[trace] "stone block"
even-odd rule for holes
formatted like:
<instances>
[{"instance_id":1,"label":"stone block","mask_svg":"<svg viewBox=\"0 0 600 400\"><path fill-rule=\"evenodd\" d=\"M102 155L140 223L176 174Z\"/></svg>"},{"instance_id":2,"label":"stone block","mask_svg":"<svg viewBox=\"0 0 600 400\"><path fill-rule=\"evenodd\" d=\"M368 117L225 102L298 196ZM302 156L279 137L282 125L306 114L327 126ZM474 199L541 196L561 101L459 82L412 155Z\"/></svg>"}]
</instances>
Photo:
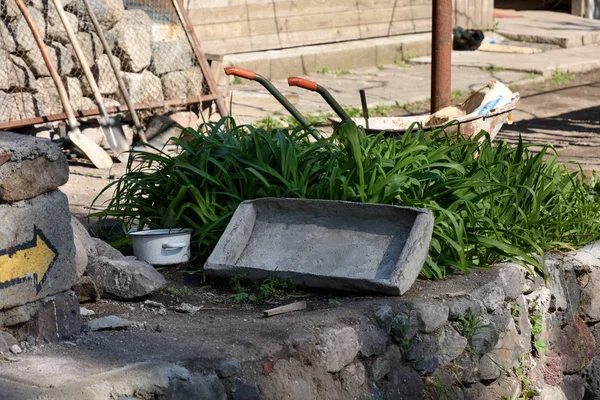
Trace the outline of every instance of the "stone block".
<instances>
[{"instance_id":1,"label":"stone block","mask_svg":"<svg viewBox=\"0 0 600 400\"><path fill-rule=\"evenodd\" d=\"M489 385L487 389L492 395L496 399L516 399L521 393L521 383L516 377L512 376L503 376L495 382Z\"/></svg>"},{"instance_id":2,"label":"stone block","mask_svg":"<svg viewBox=\"0 0 600 400\"><path fill-rule=\"evenodd\" d=\"M9 327L21 324L30 320L33 315L37 312L39 307L40 307L41 301L39 300L33 302L0 311L0 326Z\"/></svg>"},{"instance_id":3,"label":"stone block","mask_svg":"<svg viewBox=\"0 0 600 400\"><path fill-rule=\"evenodd\" d=\"M589 365L594 357L596 345L594 337L590 329L580 317L576 316L571 324L567 325L556 337L551 347L560 357L562 361L563 371L568 374L576 373Z\"/></svg>"},{"instance_id":4,"label":"stone block","mask_svg":"<svg viewBox=\"0 0 600 400\"><path fill-rule=\"evenodd\" d=\"M132 325L132 322L114 315L110 315L105 317L94 319L86 323L82 330L87 331L94 331L115 330L119 330L126 329Z\"/></svg>"},{"instance_id":5,"label":"stone block","mask_svg":"<svg viewBox=\"0 0 600 400\"><path fill-rule=\"evenodd\" d=\"M502 372L498 365L492 359L489 354L485 354L487 355L482 356L479 363L478 375L481 380L493 380L498 378Z\"/></svg>"},{"instance_id":6,"label":"stone block","mask_svg":"<svg viewBox=\"0 0 600 400\"><path fill-rule=\"evenodd\" d=\"M600 268L591 268L590 272L582 277L582 285L580 305L580 310L583 316L591 322L596 322L600 321Z\"/></svg>"},{"instance_id":7,"label":"stone block","mask_svg":"<svg viewBox=\"0 0 600 400\"><path fill-rule=\"evenodd\" d=\"M165 100L184 100L188 98L202 95L202 78L203 76L199 67L195 67L184 71L177 71L164 74L161 78L162 88L164 94Z\"/></svg>"},{"instance_id":8,"label":"stone block","mask_svg":"<svg viewBox=\"0 0 600 400\"><path fill-rule=\"evenodd\" d=\"M251 384L239 378L235 378L231 395L231 400L261 400L260 393L257 384Z\"/></svg>"},{"instance_id":9,"label":"stone block","mask_svg":"<svg viewBox=\"0 0 600 400\"><path fill-rule=\"evenodd\" d=\"M492 361L496 363L500 368L509 369L519 365L521 357L526 353L526 350L521 343L519 334L516 329L514 321L511 318L508 325L504 331L500 333L500 337L495 347L489 354Z\"/></svg>"},{"instance_id":10,"label":"stone block","mask_svg":"<svg viewBox=\"0 0 600 400\"><path fill-rule=\"evenodd\" d=\"M99 56L96 62L94 70L96 81L101 94L106 95L113 94L117 92L119 88L117 79L113 70L110 63L109 56L106 54L102 54L104 55ZM115 57L115 60L119 66L119 72L120 70L120 60Z\"/></svg>"},{"instance_id":11,"label":"stone block","mask_svg":"<svg viewBox=\"0 0 600 400\"><path fill-rule=\"evenodd\" d=\"M330 372L337 372L352 362L358 353L360 348L356 331L351 326L339 329L330 329L319 335L319 343L315 348L315 357L326 370Z\"/></svg>"},{"instance_id":12,"label":"stone block","mask_svg":"<svg viewBox=\"0 0 600 400\"><path fill-rule=\"evenodd\" d=\"M10 24L10 29L13 35L18 51L26 52L31 50L37 46L36 42L26 21L19 10L17 16ZM34 7L28 6L27 8L42 37L46 37L46 22L43 13L35 8Z\"/></svg>"},{"instance_id":13,"label":"stone block","mask_svg":"<svg viewBox=\"0 0 600 400\"><path fill-rule=\"evenodd\" d=\"M57 90L53 80L49 77L43 77L38 79L36 83L38 88L38 92L34 94L34 100L40 115L48 115L60 113L64 110Z\"/></svg>"},{"instance_id":14,"label":"stone block","mask_svg":"<svg viewBox=\"0 0 600 400\"><path fill-rule=\"evenodd\" d=\"M413 208L334 201L294 199L260 199L242 202L205 265L205 272L210 275L225 277L233 277L242 273L249 279L264 279L270 276L311 287L363 291L371 291L397 295L405 293L413 284L421 270L427 256L433 225L433 217L429 210ZM281 245L275 248L271 245L275 241Z\"/></svg>"},{"instance_id":15,"label":"stone block","mask_svg":"<svg viewBox=\"0 0 600 400\"><path fill-rule=\"evenodd\" d=\"M67 196L56 190L30 199L7 204L0 204L0 218L3 222L0 233L0 310L31 302L70 289L76 281L75 251ZM13 154L28 151L26 145L22 145Z\"/></svg>"},{"instance_id":16,"label":"stone block","mask_svg":"<svg viewBox=\"0 0 600 400\"><path fill-rule=\"evenodd\" d=\"M467 346L467 339L463 337L450 326L446 325L445 327L431 334L418 334L410 340L407 353L402 355L408 360L414 362L415 369L424 373L432 373L437 369L443 367L460 356Z\"/></svg>"},{"instance_id":17,"label":"stone block","mask_svg":"<svg viewBox=\"0 0 600 400\"><path fill-rule=\"evenodd\" d=\"M25 61L19 57L10 54L0 49L0 90L11 91L20 91L35 92L37 89L35 77Z\"/></svg>"},{"instance_id":18,"label":"stone block","mask_svg":"<svg viewBox=\"0 0 600 400\"><path fill-rule=\"evenodd\" d=\"M165 278L149 264L143 261L139 261L132 257L114 260L101 256L88 264L87 271L88 276L94 281L100 292L102 297L111 298L120 300L133 299L148 295L164 286L166 282Z\"/></svg>"},{"instance_id":19,"label":"stone block","mask_svg":"<svg viewBox=\"0 0 600 400\"><path fill-rule=\"evenodd\" d=\"M496 400L499 399L495 397L486 389L488 388L481 383L477 383L464 389L464 400Z\"/></svg>"},{"instance_id":20,"label":"stone block","mask_svg":"<svg viewBox=\"0 0 600 400\"><path fill-rule=\"evenodd\" d=\"M585 393L585 382L583 378L577 375L568 375L564 377L562 383L561 382L560 387L566 398L570 400L583 400Z\"/></svg>"},{"instance_id":21,"label":"stone block","mask_svg":"<svg viewBox=\"0 0 600 400\"><path fill-rule=\"evenodd\" d=\"M394 346L389 346L385 353L375 359L371 365L371 374L373 381L377 382L382 379L392 371L396 369L401 363L401 354L398 346L392 345Z\"/></svg>"},{"instance_id":22,"label":"stone block","mask_svg":"<svg viewBox=\"0 0 600 400\"><path fill-rule=\"evenodd\" d=\"M58 73L62 76L70 74L74 66L73 60L73 56L70 50L58 42L52 42L46 45L50 58ZM40 50L37 47L24 54L24 58L30 67L33 74L37 77L49 77L50 73L42 57Z\"/></svg>"},{"instance_id":23,"label":"stone block","mask_svg":"<svg viewBox=\"0 0 600 400\"><path fill-rule=\"evenodd\" d=\"M482 355L487 353L491 351L496 345L499 339L498 333L495 327L491 325L485 325L474 331L470 339L470 345L473 351L477 354Z\"/></svg>"},{"instance_id":24,"label":"stone block","mask_svg":"<svg viewBox=\"0 0 600 400\"><path fill-rule=\"evenodd\" d=\"M165 74L161 77L162 89L164 96L166 100L184 100L188 97L189 83L190 83L186 73L183 71L176 71Z\"/></svg>"},{"instance_id":25,"label":"stone block","mask_svg":"<svg viewBox=\"0 0 600 400\"><path fill-rule=\"evenodd\" d=\"M4 353L5 355L13 345L18 345L18 342L16 338L8 332L0 330L0 354Z\"/></svg>"},{"instance_id":26,"label":"stone block","mask_svg":"<svg viewBox=\"0 0 600 400\"><path fill-rule=\"evenodd\" d=\"M39 195L53 191L68 181L69 173L67 161L60 148L48 140L4 132L0 135L0 156L2 160L0 166L0 202L14 202L32 198Z\"/></svg>"},{"instance_id":27,"label":"stone block","mask_svg":"<svg viewBox=\"0 0 600 400\"><path fill-rule=\"evenodd\" d=\"M73 288L78 298L80 303L95 302L100 299L100 294L93 280L88 276L80 276L77 281Z\"/></svg>"},{"instance_id":28,"label":"stone block","mask_svg":"<svg viewBox=\"0 0 600 400\"><path fill-rule=\"evenodd\" d=\"M231 361L226 361L222 363L217 367L215 371L218 377L223 378L227 378L232 376L240 372L242 368L240 362L237 360L229 360Z\"/></svg>"},{"instance_id":29,"label":"stone block","mask_svg":"<svg viewBox=\"0 0 600 400\"><path fill-rule=\"evenodd\" d=\"M422 399L423 397L423 384L420 375L415 371L405 366L400 366L388 375L388 381L384 385L385 399L405 400Z\"/></svg>"},{"instance_id":30,"label":"stone block","mask_svg":"<svg viewBox=\"0 0 600 400\"><path fill-rule=\"evenodd\" d=\"M159 76L170 72L186 70L193 66L194 55L191 47L187 39L185 39L167 42L152 42L152 62L150 69L153 73Z\"/></svg>"},{"instance_id":31,"label":"stone block","mask_svg":"<svg viewBox=\"0 0 600 400\"><path fill-rule=\"evenodd\" d=\"M124 17L125 9L123 2L123 0L89 0L92 9L98 21L103 28L108 30ZM77 0L71 1L64 8L80 17L82 21L89 22L91 23L87 10L82 0Z\"/></svg>"},{"instance_id":32,"label":"stone block","mask_svg":"<svg viewBox=\"0 0 600 400\"><path fill-rule=\"evenodd\" d=\"M385 352L387 346L388 334L376 325L370 322L368 318L364 316L362 316L357 324L356 329L360 346L360 351L363 356L368 357L381 354Z\"/></svg>"},{"instance_id":33,"label":"stone block","mask_svg":"<svg viewBox=\"0 0 600 400\"><path fill-rule=\"evenodd\" d=\"M138 9L126 10L123 17L114 27L110 32L116 36L116 44L123 62L123 70L131 72L140 72L149 66L152 58L152 22L150 18L144 11Z\"/></svg>"},{"instance_id":34,"label":"stone block","mask_svg":"<svg viewBox=\"0 0 600 400\"><path fill-rule=\"evenodd\" d=\"M562 363L560 357L553 351L547 351L543 356L543 364L542 362L543 370L544 382L549 385L554 386L559 386L563 379L563 372Z\"/></svg>"},{"instance_id":35,"label":"stone block","mask_svg":"<svg viewBox=\"0 0 600 400\"><path fill-rule=\"evenodd\" d=\"M94 32L77 32L75 35L79 43L85 58L90 68L94 66L97 58L103 53L103 48L99 38ZM74 64L77 71L83 72L82 68L74 50L72 45L70 43L65 45L71 53ZM81 78L85 80L85 77Z\"/></svg>"},{"instance_id":36,"label":"stone block","mask_svg":"<svg viewBox=\"0 0 600 400\"><path fill-rule=\"evenodd\" d=\"M463 384L472 384L478 382L479 380L478 376L479 372L479 364L477 356L465 352L458 357L454 362L456 378Z\"/></svg>"},{"instance_id":37,"label":"stone block","mask_svg":"<svg viewBox=\"0 0 600 400\"><path fill-rule=\"evenodd\" d=\"M316 368L301 361L292 358L288 360L284 359L276 362L271 373L266 376L261 376L259 384L263 400L281 400L283 394L290 400L316 399L321 398L320 393L341 393L342 391L340 380L334 380L333 375L321 368Z\"/></svg>"},{"instance_id":38,"label":"stone block","mask_svg":"<svg viewBox=\"0 0 600 400\"><path fill-rule=\"evenodd\" d=\"M16 329L17 337L20 340L24 340L32 335L36 340L54 341L71 337L81 331L81 324L79 312L79 306L77 298L73 292L69 291L45 298L40 302L40 306L37 311L27 322Z\"/></svg>"},{"instance_id":39,"label":"stone block","mask_svg":"<svg viewBox=\"0 0 600 400\"><path fill-rule=\"evenodd\" d=\"M430 333L435 331L444 325L448 321L449 311L448 306L442 304L436 303L414 302L414 313L416 314L418 327L419 331L426 333Z\"/></svg>"},{"instance_id":40,"label":"stone block","mask_svg":"<svg viewBox=\"0 0 600 400\"><path fill-rule=\"evenodd\" d=\"M36 116L37 112L34 96L30 93L20 92L22 93L14 93L10 94L9 105L8 104L9 110L10 120L19 120L23 119L32 118Z\"/></svg>"},{"instance_id":41,"label":"stone block","mask_svg":"<svg viewBox=\"0 0 600 400\"><path fill-rule=\"evenodd\" d=\"M356 362L345 367L340 373L341 380L342 382L343 398L350 399L356 399L367 398L368 390L365 367L362 363Z\"/></svg>"},{"instance_id":42,"label":"stone block","mask_svg":"<svg viewBox=\"0 0 600 400\"><path fill-rule=\"evenodd\" d=\"M140 74L134 73L124 73L123 78L132 100L134 104L148 103L155 102L160 102L164 101L164 98L161 79L148 71L145 71Z\"/></svg>"},{"instance_id":43,"label":"stone block","mask_svg":"<svg viewBox=\"0 0 600 400\"><path fill-rule=\"evenodd\" d=\"M375 318L378 324L385 332L389 334L391 327L392 322L394 317L392 308L387 304L378 308L375 312Z\"/></svg>"},{"instance_id":44,"label":"stone block","mask_svg":"<svg viewBox=\"0 0 600 400\"><path fill-rule=\"evenodd\" d=\"M3 50L8 51L6 52L12 53L16 52L17 47L14 39L12 35L7 26L2 19L0 22L0 43L2 43Z\"/></svg>"},{"instance_id":45,"label":"stone block","mask_svg":"<svg viewBox=\"0 0 600 400\"><path fill-rule=\"evenodd\" d=\"M573 400L566 397L563 391L558 386L544 385L541 390L538 397L541 400Z\"/></svg>"},{"instance_id":46,"label":"stone block","mask_svg":"<svg viewBox=\"0 0 600 400\"><path fill-rule=\"evenodd\" d=\"M46 35L48 39L62 43L64 45L70 44L70 40L59 16L52 4L48 9L47 24L47 30ZM65 12L69 24L74 32L77 33L78 29L79 20L77 16L69 12Z\"/></svg>"}]
</instances>

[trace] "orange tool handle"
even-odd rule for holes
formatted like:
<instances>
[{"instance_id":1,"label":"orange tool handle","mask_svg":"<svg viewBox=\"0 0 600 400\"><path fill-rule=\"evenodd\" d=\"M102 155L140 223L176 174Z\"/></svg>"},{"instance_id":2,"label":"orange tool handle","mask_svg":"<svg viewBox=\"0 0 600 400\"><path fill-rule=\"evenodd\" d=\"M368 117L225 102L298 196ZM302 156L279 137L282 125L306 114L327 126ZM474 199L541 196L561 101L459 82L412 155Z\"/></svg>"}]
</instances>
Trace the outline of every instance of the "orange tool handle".
<instances>
[{"instance_id":1,"label":"orange tool handle","mask_svg":"<svg viewBox=\"0 0 600 400\"><path fill-rule=\"evenodd\" d=\"M252 71L248 70L238 67L233 66L229 66L229 67L224 68L226 75L233 75L237 76L251 80L254 80L256 74Z\"/></svg>"},{"instance_id":2,"label":"orange tool handle","mask_svg":"<svg viewBox=\"0 0 600 400\"><path fill-rule=\"evenodd\" d=\"M290 77L289 76L288 81L289 86L296 86L301 87L308 90L315 91L317 90L317 83L303 78L295 77Z\"/></svg>"}]
</instances>

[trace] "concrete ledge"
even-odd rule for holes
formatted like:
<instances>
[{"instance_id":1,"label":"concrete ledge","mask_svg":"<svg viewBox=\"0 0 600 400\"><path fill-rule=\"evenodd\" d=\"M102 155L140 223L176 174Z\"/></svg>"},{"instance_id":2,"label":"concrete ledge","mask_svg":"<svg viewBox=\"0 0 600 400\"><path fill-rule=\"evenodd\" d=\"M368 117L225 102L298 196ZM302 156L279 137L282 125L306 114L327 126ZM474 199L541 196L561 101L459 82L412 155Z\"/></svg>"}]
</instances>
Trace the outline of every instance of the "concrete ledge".
<instances>
[{"instance_id":1,"label":"concrete ledge","mask_svg":"<svg viewBox=\"0 0 600 400\"><path fill-rule=\"evenodd\" d=\"M551 78L556 70L572 73L583 73L600 68L600 45L553 50L538 54L512 54L494 53L479 51L452 51L452 65L456 66L482 68L489 67L500 71L505 70L509 71L530 72L539 74L546 78ZM420 64L431 64L431 56L423 56L411 60L411 63Z\"/></svg>"},{"instance_id":2,"label":"concrete ledge","mask_svg":"<svg viewBox=\"0 0 600 400\"><path fill-rule=\"evenodd\" d=\"M331 70L342 69L352 69L369 66L391 64L412 58L430 54L431 44L431 33L421 33L419 34L403 35L390 37L302 47L287 49L228 55L224 57L224 64L229 65L234 65L253 70L271 80L282 79L295 75L305 75L326 68Z\"/></svg>"},{"instance_id":3,"label":"concrete ledge","mask_svg":"<svg viewBox=\"0 0 600 400\"><path fill-rule=\"evenodd\" d=\"M535 43L542 43L555 44L565 48L588 46L600 42L600 21L583 18L563 13L544 11L523 11L518 13L523 18L509 18L501 20L498 33L512 40L523 41Z\"/></svg>"}]
</instances>

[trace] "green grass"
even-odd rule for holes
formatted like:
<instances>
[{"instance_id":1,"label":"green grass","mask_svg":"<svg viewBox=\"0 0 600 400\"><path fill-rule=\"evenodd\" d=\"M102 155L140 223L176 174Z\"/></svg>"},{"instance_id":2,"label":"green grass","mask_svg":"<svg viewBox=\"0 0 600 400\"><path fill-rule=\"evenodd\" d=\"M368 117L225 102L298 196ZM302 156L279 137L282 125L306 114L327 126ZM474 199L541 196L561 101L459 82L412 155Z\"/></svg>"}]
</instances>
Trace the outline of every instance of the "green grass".
<instances>
[{"instance_id":1,"label":"green grass","mask_svg":"<svg viewBox=\"0 0 600 400\"><path fill-rule=\"evenodd\" d=\"M401 137L368 136L352 122L341 123L330 138L313 141L305 130L265 129L249 126L236 126L232 119L225 118L218 122L205 124L197 129L185 128L186 139L174 138L181 151L176 157L156 149L156 153L132 151L124 175L102 191L115 190L104 211L94 214L100 218L115 217L123 220L127 229L135 225L139 228L189 227L194 229L193 252L202 260L210 253L240 202L249 199L268 197L327 199L428 208L434 213L435 222L429 257L421 275L428 278L441 278L456 270L465 272L504 260L510 260L536 269L543 275L543 264L529 254L543 255L546 250L566 245L578 246L600 238L600 199L595 174L587 184L557 162L555 151L550 146L539 145L533 153L530 146L519 141L517 146L490 142L485 133L468 140L457 134L450 134L441 129L428 133L416 127Z\"/></svg>"},{"instance_id":2,"label":"green grass","mask_svg":"<svg viewBox=\"0 0 600 400\"><path fill-rule=\"evenodd\" d=\"M244 282L244 275L239 275L230 280L234 295L230 297L237 303L266 304L274 304L286 299L293 298L304 297L304 294L297 289L295 285L285 281L281 281L275 278L269 278L261 282Z\"/></svg>"},{"instance_id":3,"label":"green grass","mask_svg":"<svg viewBox=\"0 0 600 400\"><path fill-rule=\"evenodd\" d=\"M400 61L395 61L394 64L396 67L401 68L410 68L411 66L411 64L407 63L402 60Z\"/></svg>"},{"instance_id":4,"label":"green grass","mask_svg":"<svg viewBox=\"0 0 600 400\"><path fill-rule=\"evenodd\" d=\"M348 70L344 69L338 69L332 70L327 67L324 67L318 71L318 73L325 74L329 74L337 76L342 76L349 75L352 73Z\"/></svg>"},{"instance_id":5,"label":"green grass","mask_svg":"<svg viewBox=\"0 0 600 400\"><path fill-rule=\"evenodd\" d=\"M451 95L451 102L454 103L461 99L466 93L464 91L460 90L452 90Z\"/></svg>"},{"instance_id":6,"label":"green grass","mask_svg":"<svg viewBox=\"0 0 600 400\"><path fill-rule=\"evenodd\" d=\"M505 70L505 68L498 66L494 65L490 65L488 66L481 66L480 69L485 72L490 72L492 73L501 72Z\"/></svg>"},{"instance_id":7,"label":"green grass","mask_svg":"<svg viewBox=\"0 0 600 400\"><path fill-rule=\"evenodd\" d=\"M384 70L384 66L382 65L378 65L377 68L379 70Z\"/></svg>"},{"instance_id":8,"label":"green grass","mask_svg":"<svg viewBox=\"0 0 600 400\"><path fill-rule=\"evenodd\" d=\"M556 85L564 85L568 83L575 78L575 76L565 71L561 71L558 67L554 72L551 79L551 82Z\"/></svg>"},{"instance_id":9,"label":"green grass","mask_svg":"<svg viewBox=\"0 0 600 400\"><path fill-rule=\"evenodd\" d=\"M496 32L500 27L500 22L494 18L493 23L491 30L492 32Z\"/></svg>"},{"instance_id":10,"label":"green grass","mask_svg":"<svg viewBox=\"0 0 600 400\"><path fill-rule=\"evenodd\" d=\"M235 75L231 83L233 85L240 85L244 83L242 79L240 77L236 76Z\"/></svg>"}]
</instances>

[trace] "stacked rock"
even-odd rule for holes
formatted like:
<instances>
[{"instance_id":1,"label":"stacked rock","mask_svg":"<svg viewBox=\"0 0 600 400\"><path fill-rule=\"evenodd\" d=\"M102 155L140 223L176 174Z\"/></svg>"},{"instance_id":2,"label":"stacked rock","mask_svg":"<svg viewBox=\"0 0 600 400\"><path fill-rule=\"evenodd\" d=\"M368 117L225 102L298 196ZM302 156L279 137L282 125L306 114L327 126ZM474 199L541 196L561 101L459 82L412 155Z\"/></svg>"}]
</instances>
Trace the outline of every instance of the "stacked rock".
<instances>
[{"instance_id":1,"label":"stacked rock","mask_svg":"<svg viewBox=\"0 0 600 400\"><path fill-rule=\"evenodd\" d=\"M0 226L0 327L9 330L21 340L31 336L37 339L55 339L70 336L80 330L78 301L71 289L77 277L75 262L75 247L67 196L57 188L67 182L69 174L67 161L59 148L47 140L0 131L0 220L4 222Z\"/></svg>"}]
</instances>

